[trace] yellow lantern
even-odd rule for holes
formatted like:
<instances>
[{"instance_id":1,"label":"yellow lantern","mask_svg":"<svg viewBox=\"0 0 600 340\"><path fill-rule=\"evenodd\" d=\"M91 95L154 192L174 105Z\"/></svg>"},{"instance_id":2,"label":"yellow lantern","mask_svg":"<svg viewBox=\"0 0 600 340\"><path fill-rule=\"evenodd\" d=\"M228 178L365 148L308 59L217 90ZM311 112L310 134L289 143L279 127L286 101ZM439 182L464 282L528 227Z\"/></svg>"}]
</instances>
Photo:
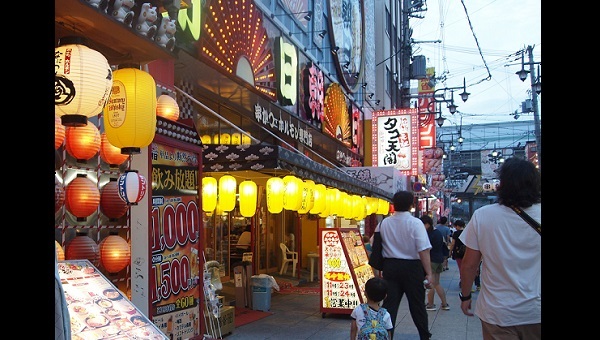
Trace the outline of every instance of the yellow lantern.
<instances>
[{"instance_id":1,"label":"yellow lantern","mask_svg":"<svg viewBox=\"0 0 600 340\"><path fill-rule=\"evenodd\" d=\"M167 94L163 94L158 97L157 101L156 112L157 115L162 117L173 121L177 121L179 117L180 110L178 104L175 99Z\"/></svg>"},{"instance_id":2,"label":"yellow lantern","mask_svg":"<svg viewBox=\"0 0 600 340\"><path fill-rule=\"evenodd\" d=\"M254 182L249 180L245 180L239 184L239 196L240 214L244 217L251 217L255 215L257 204L257 186Z\"/></svg>"},{"instance_id":3,"label":"yellow lantern","mask_svg":"<svg viewBox=\"0 0 600 340\"><path fill-rule=\"evenodd\" d=\"M336 203L335 200L336 195L335 188L328 188L327 187L325 197L326 195L326 202L324 208L319 215L321 217L327 217L331 215L332 215L332 206L340 203Z\"/></svg>"},{"instance_id":4,"label":"yellow lantern","mask_svg":"<svg viewBox=\"0 0 600 340\"><path fill-rule=\"evenodd\" d=\"M298 208L298 213L303 214L307 213L314 205L314 189L315 185L314 181L310 180L304 180L303 182L304 184L301 196L301 205L299 209Z\"/></svg>"},{"instance_id":5,"label":"yellow lantern","mask_svg":"<svg viewBox=\"0 0 600 340\"><path fill-rule=\"evenodd\" d=\"M389 203L386 201L382 199L378 199L378 205L377 214L386 215L389 213Z\"/></svg>"},{"instance_id":6,"label":"yellow lantern","mask_svg":"<svg viewBox=\"0 0 600 340\"><path fill-rule=\"evenodd\" d=\"M322 184L317 184L314 186L313 193L313 207L308 211L312 214L317 214L321 212L325 209L326 199L326 187Z\"/></svg>"},{"instance_id":7,"label":"yellow lantern","mask_svg":"<svg viewBox=\"0 0 600 340\"><path fill-rule=\"evenodd\" d=\"M283 202L283 208L292 211L296 211L300 208L301 204L303 185L303 181L300 179L292 175L288 175L283 178L284 185Z\"/></svg>"},{"instance_id":8,"label":"yellow lantern","mask_svg":"<svg viewBox=\"0 0 600 340\"><path fill-rule=\"evenodd\" d=\"M341 206L340 213L337 215L340 215L347 219L351 219L352 217L352 200L351 196L347 193L346 192L342 192L340 193L341 199Z\"/></svg>"},{"instance_id":9,"label":"yellow lantern","mask_svg":"<svg viewBox=\"0 0 600 340\"><path fill-rule=\"evenodd\" d=\"M220 136L220 144L224 145L228 145L231 144L231 135L228 133L222 133Z\"/></svg>"},{"instance_id":10,"label":"yellow lantern","mask_svg":"<svg viewBox=\"0 0 600 340\"><path fill-rule=\"evenodd\" d=\"M367 215L370 215L377 212L378 206L378 199L374 197L367 197Z\"/></svg>"},{"instance_id":11,"label":"yellow lantern","mask_svg":"<svg viewBox=\"0 0 600 340\"><path fill-rule=\"evenodd\" d=\"M216 209L217 201L217 180L213 177L207 176L202 178L202 208L204 212L211 212Z\"/></svg>"},{"instance_id":12,"label":"yellow lantern","mask_svg":"<svg viewBox=\"0 0 600 340\"><path fill-rule=\"evenodd\" d=\"M332 195L330 199L330 213L331 215L335 215L342 216L343 212L343 208L341 191L340 190L336 188L332 188L332 192L331 193Z\"/></svg>"},{"instance_id":13,"label":"yellow lantern","mask_svg":"<svg viewBox=\"0 0 600 340\"><path fill-rule=\"evenodd\" d=\"M231 134L231 145L240 145L241 143L241 134L238 132L236 132Z\"/></svg>"},{"instance_id":14,"label":"yellow lantern","mask_svg":"<svg viewBox=\"0 0 600 340\"><path fill-rule=\"evenodd\" d=\"M236 201L236 195L237 181L233 176L229 175L223 175L218 182L218 204L224 212L228 212L232 211L235 207Z\"/></svg>"},{"instance_id":15,"label":"yellow lantern","mask_svg":"<svg viewBox=\"0 0 600 340\"><path fill-rule=\"evenodd\" d=\"M212 144L212 139L210 135L202 135L201 138L202 144L206 145L211 144Z\"/></svg>"},{"instance_id":16,"label":"yellow lantern","mask_svg":"<svg viewBox=\"0 0 600 340\"><path fill-rule=\"evenodd\" d=\"M82 37L64 37L59 40L59 45L55 50L55 114L60 117L63 126L86 126L88 117L94 117L100 113L109 99L113 82L112 70L106 58L100 53L86 46L87 40Z\"/></svg>"},{"instance_id":17,"label":"yellow lantern","mask_svg":"<svg viewBox=\"0 0 600 340\"><path fill-rule=\"evenodd\" d=\"M283 180L278 177L272 177L267 180L266 185L266 193L267 207L269 212L274 214L282 212L283 206L283 195L285 186Z\"/></svg>"},{"instance_id":18,"label":"yellow lantern","mask_svg":"<svg viewBox=\"0 0 600 340\"><path fill-rule=\"evenodd\" d=\"M251 144L251 138L249 136L251 135L249 131L248 133L246 130L246 134L242 134L241 139L241 144L243 145L247 145Z\"/></svg>"},{"instance_id":19,"label":"yellow lantern","mask_svg":"<svg viewBox=\"0 0 600 340\"><path fill-rule=\"evenodd\" d=\"M139 154L142 148L148 146L152 141L155 135L156 125L156 108L157 104L156 93L156 83L150 74L128 65L115 71L111 96L104 110L104 125L106 134L110 143L116 147L120 148L122 154Z\"/></svg>"}]
</instances>

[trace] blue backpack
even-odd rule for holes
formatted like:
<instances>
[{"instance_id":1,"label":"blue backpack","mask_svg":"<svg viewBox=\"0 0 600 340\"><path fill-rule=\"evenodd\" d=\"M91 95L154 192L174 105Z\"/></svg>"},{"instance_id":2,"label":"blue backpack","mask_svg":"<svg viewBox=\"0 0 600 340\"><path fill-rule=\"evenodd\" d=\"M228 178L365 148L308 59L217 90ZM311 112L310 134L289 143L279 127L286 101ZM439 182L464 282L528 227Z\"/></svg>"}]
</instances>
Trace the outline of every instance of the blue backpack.
<instances>
[{"instance_id":1,"label":"blue backpack","mask_svg":"<svg viewBox=\"0 0 600 340\"><path fill-rule=\"evenodd\" d=\"M388 330L385 329L384 321L384 317L387 311L387 310L381 306L375 315L369 312L369 306L364 302L361 306L365 316L365 322L358 331L357 340L389 340L388 334L389 336Z\"/></svg>"}]
</instances>

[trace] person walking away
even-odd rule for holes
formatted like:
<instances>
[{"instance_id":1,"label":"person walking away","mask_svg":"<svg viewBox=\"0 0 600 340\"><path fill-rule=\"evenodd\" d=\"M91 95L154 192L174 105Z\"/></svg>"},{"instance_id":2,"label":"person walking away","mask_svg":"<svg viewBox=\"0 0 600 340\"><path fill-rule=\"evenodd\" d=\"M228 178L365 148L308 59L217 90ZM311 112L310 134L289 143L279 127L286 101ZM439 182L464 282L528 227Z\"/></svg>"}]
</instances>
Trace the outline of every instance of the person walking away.
<instances>
[{"instance_id":1,"label":"person walking away","mask_svg":"<svg viewBox=\"0 0 600 340\"><path fill-rule=\"evenodd\" d=\"M406 294L410 313L421 340L430 339L431 335L428 329L428 316L425 307L425 289L431 289L432 276L430 260L430 253L431 245L424 226L420 219L413 216L410 211L414 203L414 197L412 192L402 190L395 193L392 199L395 212L381 221L375 229L375 232L380 232L382 240L384 262L382 272L382 276L388 287L388 293L381 306L387 309L391 316L392 322L395 326L399 307L402 297ZM394 332L392 328L392 338Z\"/></svg>"},{"instance_id":2,"label":"person walking away","mask_svg":"<svg viewBox=\"0 0 600 340\"><path fill-rule=\"evenodd\" d=\"M441 300L441 308L444 310L449 310L450 308L447 302L446 295L444 289L440 283L440 275L443 270L443 248L447 247L442 240L443 237L441 232L433 227L433 219L428 215L424 215L420 218L425 226L432 247L430 250L432 276L432 280L431 284L433 288L428 290L426 294L427 303L426 308L427 311L434 311L437 309L434 303L435 293L437 293Z\"/></svg>"},{"instance_id":3,"label":"person walking away","mask_svg":"<svg viewBox=\"0 0 600 340\"><path fill-rule=\"evenodd\" d=\"M541 234L512 209L511 206L521 209L541 225L541 178L538 169L529 160L513 157L506 160L500 167L498 171L500 183L497 189L498 202L477 209L459 238L467 247L462 262L461 275L462 283L460 299L463 313L469 316L477 315L481 322L483 339L522 340L536 340L541 338ZM477 299L474 312L471 311L471 293L469 289L473 283L481 261L481 290Z\"/></svg>"},{"instance_id":4,"label":"person walking away","mask_svg":"<svg viewBox=\"0 0 600 340\"><path fill-rule=\"evenodd\" d=\"M452 236L452 240L450 245L451 253L451 258L456 261L459 272L459 288L461 287L461 283L460 274L461 269L462 259L464 255L464 251L465 247L463 243L459 238L460 235L463 231L465 226L465 222L459 219L454 222L454 225L456 229Z\"/></svg>"},{"instance_id":5,"label":"person walking away","mask_svg":"<svg viewBox=\"0 0 600 340\"><path fill-rule=\"evenodd\" d=\"M372 333L376 339L391 339L393 326L389 312L384 308L379 306L387 294L387 284L381 277L371 277L365 284L365 294L367 299L366 303L359 304L351 313L352 322L351 327L350 339L370 339Z\"/></svg>"},{"instance_id":6,"label":"person walking away","mask_svg":"<svg viewBox=\"0 0 600 340\"><path fill-rule=\"evenodd\" d=\"M448 265L449 249L448 247L451 241L451 231L449 226L447 225L448 221L447 217L443 216L439 218L438 223L434 228L440 231L443 237L443 241L445 248L443 251L444 260L443 261L443 271L447 270L449 269Z\"/></svg>"}]
</instances>

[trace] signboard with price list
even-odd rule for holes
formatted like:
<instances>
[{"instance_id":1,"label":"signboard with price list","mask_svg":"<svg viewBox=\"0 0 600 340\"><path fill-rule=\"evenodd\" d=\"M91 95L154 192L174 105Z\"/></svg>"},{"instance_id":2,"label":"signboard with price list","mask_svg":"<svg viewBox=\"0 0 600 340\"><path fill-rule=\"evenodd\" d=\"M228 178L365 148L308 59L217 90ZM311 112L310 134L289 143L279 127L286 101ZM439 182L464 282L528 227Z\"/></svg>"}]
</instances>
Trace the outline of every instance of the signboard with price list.
<instances>
[{"instance_id":1,"label":"signboard with price list","mask_svg":"<svg viewBox=\"0 0 600 340\"><path fill-rule=\"evenodd\" d=\"M357 228L320 228L319 233L321 243L320 247L321 255L321 298L320 309L324 318L326 313L350 314L355 307L367 300L364 291L364 286L367 280L374 276L373 268L368 264L368 256L362 241L362 236Z\"/></svg>"},{"instance_id":2,"label":"signboard with price list","mask_svg":"<svg viewBox=\"0 0 600 340\"><path fill-rule=\"evenodd\" d=\"M71 329L71 340L94 339L140 339L165 340L169 338L151 321L88 260L69 260L58 262L57 266L69 312Z\"/></svg>"}]
</instances>

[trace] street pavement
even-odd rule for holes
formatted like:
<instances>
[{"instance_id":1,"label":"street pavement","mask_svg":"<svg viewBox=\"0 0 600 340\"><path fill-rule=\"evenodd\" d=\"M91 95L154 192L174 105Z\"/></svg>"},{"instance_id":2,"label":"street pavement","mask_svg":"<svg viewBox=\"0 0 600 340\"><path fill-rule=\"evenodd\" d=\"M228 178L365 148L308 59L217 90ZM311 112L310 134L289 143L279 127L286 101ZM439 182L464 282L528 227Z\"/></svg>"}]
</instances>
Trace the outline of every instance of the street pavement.
<instances>
[{"instance_id":1,"label":"street pavement","mask_svg":"<svg viewBox=\"0 0 600 340\"><path fill-rule=\"evenodd\" d=\"M264 318L236 328L229 334L223 337L228 340L239 339L259 340L264 339L288 339L326 340L349 339L351 318L348 314L335 314L327 313L324 317L319 308L320 295L280 294L275 291L272 294L270 311L274 314ZM441 272L441 283L446 292L450 310L442 310L439 296L435 296L436 311L428 311L430 332L433 340L482 339L481 326L480 320L476 316L472 317L465 316L460 309L459 290L459 274L456 261L449 259L449 270ZM409 340L419 340L418 333L410 315L406 298L404 297L400 305L395 327L394 339ZM308 283L304 280L296 281L296 285L313 285L318 283ZM479 292L473 292L473 308ZM285 278L273 275L278 280Z\"/></svg>"}]
</instances>

